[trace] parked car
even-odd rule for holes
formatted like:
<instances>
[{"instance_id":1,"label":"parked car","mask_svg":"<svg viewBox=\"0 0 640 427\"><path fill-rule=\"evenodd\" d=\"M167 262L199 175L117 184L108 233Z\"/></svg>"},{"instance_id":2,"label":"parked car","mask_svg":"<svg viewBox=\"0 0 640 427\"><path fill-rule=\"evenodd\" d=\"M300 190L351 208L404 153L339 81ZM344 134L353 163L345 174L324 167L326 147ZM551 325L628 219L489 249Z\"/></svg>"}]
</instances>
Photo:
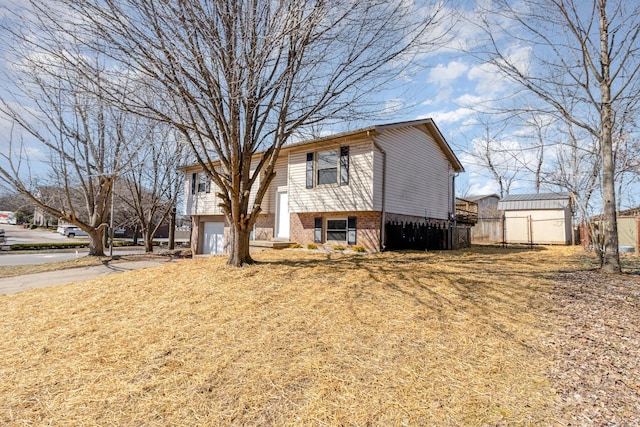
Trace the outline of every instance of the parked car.
<instances>
[{"instance_id":1,"label":"parked car","mask_svg":"<svg viewBox=\"0 0 640 427\"><path fill-rule=\"evenodd\" d=\"M70 227L77 227L77 226L65 224L66 225L58 225L56 232L59 234L64 235L65 235L65 230Z\"/></svg>"},{"instance_id":2,"label":"parked car","mask_svg":"<svg viewBox=\"0 0 640 427\"><path fill-rule=\"evenodd\" d=\"M77 226L68 226L70 227L66 227L63 234L69 238L73 238L77 236L81 236L85 237L89 235L88 234Z\"/></svg>"}]
</instances>

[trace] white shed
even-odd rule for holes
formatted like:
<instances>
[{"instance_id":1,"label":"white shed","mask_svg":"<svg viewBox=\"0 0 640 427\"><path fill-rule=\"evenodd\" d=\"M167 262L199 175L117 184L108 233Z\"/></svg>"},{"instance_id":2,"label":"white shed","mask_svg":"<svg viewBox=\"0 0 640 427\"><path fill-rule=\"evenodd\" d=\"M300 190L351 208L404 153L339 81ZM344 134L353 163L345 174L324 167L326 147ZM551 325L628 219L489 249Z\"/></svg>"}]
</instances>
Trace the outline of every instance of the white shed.
<instances>
[{"instance_id":1,"label":"white shed","mask_svg":"<svg viewBox=\"0 0 640 427\"><path fill-rule=\"evenodd\" d=\"M572 243L572 217L573 213L571 197L569 193L547 193L543 194L530 194L508 195L498 202L498 209L504 213L504 234L506 243L545 244L553 244L568 245Z\"/></svg>"}]
</instances>

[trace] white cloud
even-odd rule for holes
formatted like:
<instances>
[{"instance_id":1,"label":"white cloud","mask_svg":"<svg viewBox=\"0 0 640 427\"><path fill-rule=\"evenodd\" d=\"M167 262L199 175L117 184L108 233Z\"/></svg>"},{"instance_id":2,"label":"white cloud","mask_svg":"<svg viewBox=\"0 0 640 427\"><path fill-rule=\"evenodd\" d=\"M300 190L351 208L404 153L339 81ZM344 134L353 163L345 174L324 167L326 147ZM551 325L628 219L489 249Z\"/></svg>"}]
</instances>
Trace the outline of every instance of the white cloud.
<instances>
[{"instance_id":1,"label":"white cloud","mask_svg":"<svg viewBox=\"0 0 640 427\"><path fill-rule=\"evenodd\" d=\"M469 69L468 64L458 61L452 61L445 65L441 64L438 65L430 71L428 82L440 85L448 85L466 73Z\"/></svg>"},{"instance_id":2,"label":"white cloud","mask_svg":"<svg viewBox=\"0 0 640 427\"><path fill-rule=\"evenodd\" d=\"M484 63L471 68L467 76L469 80L475 82L475 93L481 97L494 99L506 90L506 81L497 69L492 65Z\"/></svg>"},{"instance_id":3,"label":"white cloud","mask_svg":"<svg viewBox=\"0 0 640 427\"><path fill-rule=\"evenodd\" d=\"M471 116L476 113L474 111L468 108L459 108L454 110L448 111L439 111L433 112L419 116L418 119L427 118L432 118L437 124L442 125L446 125L459 122Z\"/></svg>"}]
</instances>

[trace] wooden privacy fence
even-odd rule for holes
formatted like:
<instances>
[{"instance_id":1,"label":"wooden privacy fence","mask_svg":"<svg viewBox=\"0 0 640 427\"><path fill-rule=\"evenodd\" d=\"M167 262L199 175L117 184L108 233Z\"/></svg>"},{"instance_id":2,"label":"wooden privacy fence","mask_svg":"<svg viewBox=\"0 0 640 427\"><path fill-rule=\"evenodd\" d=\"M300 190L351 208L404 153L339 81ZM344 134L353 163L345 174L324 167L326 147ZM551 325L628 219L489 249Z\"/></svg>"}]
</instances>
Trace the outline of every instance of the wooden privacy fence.
<instances>
[{"instance_id":1,"label":"wooden privacy fence","mask_svg":"<svg viewBox=\"0 0 640 427\"><path fill-rule=\"evenodd\" d=\"M401 222L394 221L385 223L386 249L391 250L407 249L426 250L438 250L447 249L447 243L448 229L441 225L437 224L422 224L411 222Z\"/></svg>"}]
</instances>

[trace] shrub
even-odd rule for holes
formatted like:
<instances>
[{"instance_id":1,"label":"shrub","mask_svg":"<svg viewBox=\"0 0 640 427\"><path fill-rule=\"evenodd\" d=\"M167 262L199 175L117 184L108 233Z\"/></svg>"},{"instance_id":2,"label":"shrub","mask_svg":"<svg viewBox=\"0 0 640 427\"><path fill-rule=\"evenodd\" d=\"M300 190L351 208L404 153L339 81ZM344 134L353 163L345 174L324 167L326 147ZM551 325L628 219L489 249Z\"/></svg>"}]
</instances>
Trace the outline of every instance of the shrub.
<instances>
[{"instance_id":1,"label":"shrub","mask_svg":"<svg viewBox=\"0 0 640 427\"><path fill-rule=\"evenodd\" d=\"M355 246L352 248L354 252L358 252L363 253L361 252L366 252L366 249L362 246Z\"/></svg>"},{"instance_id":2,"label":"shrub","mask_svg":"<svg viewBox=\"0 0 640 427\"><path fill-rule=\"evenodd\" d=\"M299 249L297 248L302 248L302 245L298 243L294 243L290 245L290 248Z\"/></svg>"},{"instance_id":3,"label":"shrub","mask_svg":"<svg viewBox=\"0 0 640 427\"><path fill-rule=\"evenodd\" d=\"M318 248L317 244L313 243L307 244L307 249L312 250L318 249Z\"/></svg>"},{"instance_id":4,"label":"shrub","mask_svg":"<svg viewBox=\"0 0 640 427\"><path fill-rule=\"evenodd\" d=\"M10 245L10 249L13 251L22 250L32 250L55 249L68 249L88 247L90 243L86 242L80 242L71 241L63 243L36 243L14 244Z\"/></svg>"},{"instance_id":5,"label":"shrub","mask_svg":"<svg viewBox=\"0 0 640 427\"><path fill-rule=\"evenodd\" d=\"M347 248L345 246L341 245L335 245L334 247L333 245L333 250L338 251L343 251Z\"/></svg>"}]
</instances>

